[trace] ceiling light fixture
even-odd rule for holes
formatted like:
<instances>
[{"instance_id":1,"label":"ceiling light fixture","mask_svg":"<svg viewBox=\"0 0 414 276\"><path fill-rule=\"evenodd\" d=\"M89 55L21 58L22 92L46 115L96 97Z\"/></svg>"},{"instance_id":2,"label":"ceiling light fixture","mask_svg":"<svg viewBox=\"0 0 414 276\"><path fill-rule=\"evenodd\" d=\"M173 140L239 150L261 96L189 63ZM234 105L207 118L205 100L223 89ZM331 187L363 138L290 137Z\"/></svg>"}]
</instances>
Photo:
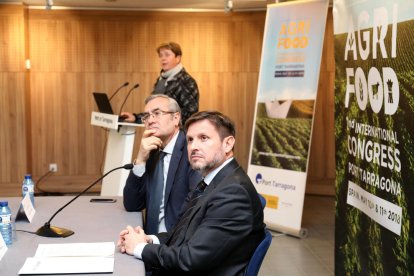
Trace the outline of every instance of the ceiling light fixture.
<instances>
[{"instance_id":1,"label":"ceiling light fixture","mask_svg":"<svg viewBox=\"0 0 414 276\"><path fill-rule=\"evenodd\" d=\"M233 9L233 1L231 0L226 0L224 11L227 13L232 11Z\"/></svg>"},{"instance_id":2,"label":"ceiling light fixture","mask_svg":"<svg viewBox=\"0 0 414 276\"><path fill-rule=\"evenodd\" d=\"M46 4L45 9L47 10L51 10L53 5L53 0L46 0Z\"/></svg>"}]
</instances>

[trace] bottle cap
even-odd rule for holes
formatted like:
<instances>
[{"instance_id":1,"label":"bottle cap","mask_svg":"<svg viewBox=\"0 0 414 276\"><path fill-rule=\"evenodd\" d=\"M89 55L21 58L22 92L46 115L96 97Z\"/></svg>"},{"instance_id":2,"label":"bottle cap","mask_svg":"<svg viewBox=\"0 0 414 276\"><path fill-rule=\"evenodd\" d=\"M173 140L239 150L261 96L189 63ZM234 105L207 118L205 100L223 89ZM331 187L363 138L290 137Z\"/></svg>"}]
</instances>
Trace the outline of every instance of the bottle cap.
<instances>
[{"instance_id":1,"label":"bottle cap","mask_svg":"<svg viewBox=\"0 0 414 276\"><path fill-rule=\"evenodd\" d=\"M8 201L0 201L0 207L7 207L8 205Z\"/></svg>"},{"instance_id":2,"label":"bottle cap","mask_svg":"<svg viewBox=\"0 0 414 276\"><path fill-rule=\"evenodd\" d=\"M31 174L26 174L25 177L25 179L31 179Z\"/></svg>"}]
</instances>

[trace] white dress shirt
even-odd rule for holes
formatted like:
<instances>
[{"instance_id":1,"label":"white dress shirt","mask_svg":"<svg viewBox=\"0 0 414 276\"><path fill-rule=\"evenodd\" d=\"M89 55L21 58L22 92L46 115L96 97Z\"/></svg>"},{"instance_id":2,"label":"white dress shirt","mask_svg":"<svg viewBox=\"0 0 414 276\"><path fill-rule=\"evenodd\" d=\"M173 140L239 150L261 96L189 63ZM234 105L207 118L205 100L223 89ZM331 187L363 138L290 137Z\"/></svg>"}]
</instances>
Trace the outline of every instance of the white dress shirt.
<instances>
[{"instance_id":1,"label":"white dress shirt","mask_svg":"<svg viewBox=\"0 0 414 276\"><path fill-rule=\"evenodd\" d=\"M161 201L159 219L159 231L157 232L166 232L165 219L164 200L166 184L169 167L173 151L174 148L178 137L179 132L177 132L170 141L164 148L162 151L166 154L163 160L164 162L164 169L163 174L164 178L163 189L163 193ZM139 165L134 165L133 172L136 176L141 177L145 172L145 165L143 164L137 164Z\"/></svg>"}]
</instances>

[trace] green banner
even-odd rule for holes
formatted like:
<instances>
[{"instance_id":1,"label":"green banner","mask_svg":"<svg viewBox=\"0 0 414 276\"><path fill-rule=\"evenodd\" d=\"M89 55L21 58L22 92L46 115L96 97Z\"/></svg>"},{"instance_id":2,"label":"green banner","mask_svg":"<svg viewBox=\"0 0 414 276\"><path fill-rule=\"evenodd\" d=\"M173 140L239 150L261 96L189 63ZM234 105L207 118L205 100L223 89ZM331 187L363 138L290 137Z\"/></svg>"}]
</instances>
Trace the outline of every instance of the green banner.
<instances>
[{"instance_id":1,"label":"green banner","mask_svg":"<svg viewBox=\"0 0 414 276\"><path fill-rule=\"evenodd\" d=\"M336 184L336 200L335 267L336 275L414 275L414 234L412 225L414 213L414 58L412 43L414 39L414 1L376 1L340 0L334 2L334 21L336 76L335 83L335 123L337 179Z\"/></svg>"}]
</instances>

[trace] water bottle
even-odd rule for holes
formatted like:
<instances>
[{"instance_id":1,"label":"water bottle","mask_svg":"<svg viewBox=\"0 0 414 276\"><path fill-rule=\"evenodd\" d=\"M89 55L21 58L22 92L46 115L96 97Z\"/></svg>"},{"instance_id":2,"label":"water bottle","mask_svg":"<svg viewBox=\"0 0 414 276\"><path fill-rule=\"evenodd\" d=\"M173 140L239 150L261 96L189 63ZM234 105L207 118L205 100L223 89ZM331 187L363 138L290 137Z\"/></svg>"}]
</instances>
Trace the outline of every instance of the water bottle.
<instances>
[{"instance_id":1,"label":"water bottle","mask_svg":"<svg viewBox=\"0 0 414 276\"><path fill-rule=\"evenodd\" d=\"M27 193L28 193L33 206L33 207L35 206L34 199L34 182L32 179L30 174L26 174L22 185L22 194L23 198L25 197Z\"/></svg>"},{"instance_id":2,"label":"water bottle","mask_svg":"<svg viewBox=\"0 0 414 276\"><path fill-rule=\"evenodd\" d=\"M5 241L6 245L11 245L13 240L12 230L12 226L11 211L8 205L8 201L0 201L0 231L4 241Z\"/></svg>"}]
</instances>

